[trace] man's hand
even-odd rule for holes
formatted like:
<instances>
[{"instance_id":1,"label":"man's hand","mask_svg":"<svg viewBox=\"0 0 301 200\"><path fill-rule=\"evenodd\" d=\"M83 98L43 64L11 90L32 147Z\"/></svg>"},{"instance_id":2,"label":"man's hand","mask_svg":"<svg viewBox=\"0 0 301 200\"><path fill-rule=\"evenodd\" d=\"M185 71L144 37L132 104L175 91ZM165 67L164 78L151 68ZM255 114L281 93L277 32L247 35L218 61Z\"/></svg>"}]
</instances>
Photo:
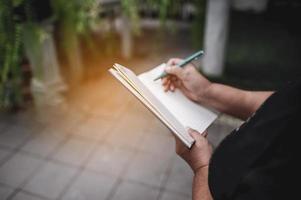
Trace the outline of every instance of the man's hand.
<instances>
[{"instance_id":1,"label":"man's hand","mask_svg":"<svg viewBox=\"0 0 301 200\"><path fill-rule=\"evenodd\" d=\"M203 76L198 72L194 65L190 64L187 65L183 68L178 67L177 64L181 62L181 59L174 58L169 60L165 69L165 71L170 75L162 79L162 83L164 87L165 91L173 91L177 88L181 90L187 97L196 102L203 105L213 108L218 111L224 113L231 115L244 120L251 116L273 92L271 91L247 91L239 89L229 86L221 84L216 83L212 83Z\"/></svg>"},{"instance_id":2,"label":"man's hand","mask_svg":"<svg viewBox=\"0 0 301 200\"><path fill-rule=\"evenodd\" d=\"M206 91L207 91L211 84L212 83L199 73L193 64L189 64L187 65L183 68L178 67L177 64L181 62L182 60L177 58L173 58L168 61L165 70L165 71L170 75L165 78L162 79L162 83L165 89L165 91L175 91L176 88L180 89L186 96L192 100L200 103Z\"/></svg>"},{"instance_id":3,"label":"man's hand","mask_svg":"<svg viewBox=\"0 0 301 200\"><path fill-rule=\"evenodd\" d=\"M191 148L192 149L188 149L180 140L176 138L176 153L184 159L190 166L194 172L195 174L200 170L205 167L208 167L209 163L212 153L212 147L209 143L207 139L206 138L207 134L206 130L205 132L201 134L196 131L192 129L187 130L191 136L195 139L195 142Z\"/></svg>"}]
</instances>

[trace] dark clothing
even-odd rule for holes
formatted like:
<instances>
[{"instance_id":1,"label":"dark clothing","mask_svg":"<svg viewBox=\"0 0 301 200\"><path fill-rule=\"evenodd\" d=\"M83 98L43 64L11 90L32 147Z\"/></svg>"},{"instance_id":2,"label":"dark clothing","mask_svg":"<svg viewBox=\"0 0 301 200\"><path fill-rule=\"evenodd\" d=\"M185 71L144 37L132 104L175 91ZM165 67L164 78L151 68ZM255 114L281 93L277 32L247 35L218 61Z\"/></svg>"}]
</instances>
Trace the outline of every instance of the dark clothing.
<instances>
[{"instance_id":1,"label":"dark clothing","mask_svg":"<svg viewBox=\"0 0 301 200\"><path fill-rule=\"evenodd\" d=\"M239 130L235 130L225 138L215 151L211 159L209 170L209 188L215 200L243 200L280 199L284 200L289 199L301 199L301 187L299 183L301 180L300 174L301 166L300 168L301 155L299 155L299 148L301 148L301 140L299 140L301 132L301 82L297 83L291 83L277 92L267 99L254 115L241 126Z\"/></svg>"}]
</instances>

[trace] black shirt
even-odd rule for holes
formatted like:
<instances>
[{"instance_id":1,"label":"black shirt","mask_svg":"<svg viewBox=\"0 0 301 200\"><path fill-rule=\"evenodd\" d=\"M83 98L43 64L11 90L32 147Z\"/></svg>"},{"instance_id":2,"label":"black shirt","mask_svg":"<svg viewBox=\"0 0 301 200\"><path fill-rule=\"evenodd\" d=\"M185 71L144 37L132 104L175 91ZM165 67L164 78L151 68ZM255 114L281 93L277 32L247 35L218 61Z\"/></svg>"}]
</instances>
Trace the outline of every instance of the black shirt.
<instances>
[{"instance_id":1,"label":"black shirt","mask_svg":"<svg viewBox=\"0 0 301 200\"><path fill-rule=\"evenodd\" d=\"M234 131L224 139L215 151L211 159L209 169L209 188L215 200L233 200L288 199L301 199L300 168L301 155L299 153L299 148L301 148L301 140L299 140L301 132L301 82L296 83L292 83L270 96L256 112L253 116L242 125L239 129Z\"/></svg>"}]
</instances>

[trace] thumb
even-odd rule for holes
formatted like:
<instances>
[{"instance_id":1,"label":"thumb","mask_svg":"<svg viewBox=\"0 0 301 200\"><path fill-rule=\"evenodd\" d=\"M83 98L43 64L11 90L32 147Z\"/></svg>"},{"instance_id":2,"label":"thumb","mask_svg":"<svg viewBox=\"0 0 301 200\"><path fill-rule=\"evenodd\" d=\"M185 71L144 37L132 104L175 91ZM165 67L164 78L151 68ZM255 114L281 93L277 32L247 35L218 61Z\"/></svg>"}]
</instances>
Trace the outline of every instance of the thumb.
<instances>
[{"instance_id":1,"label":"thumb","mask_svg":"<svg viewBox=\"0 0 301 200\"><path fill-rule=\"evenodd\" d=\"M165 72L169 74L174 75L181 79L182 79L183 75L183 69L178 66L174 65L176 66L168 66L165 68Z\"/></svg>"},{"instance_id":2,"label":"thumb","mask_svg":"<svg viewBox=\"0 0 301 200\"><path fill-rule=\"evenodd\" d=\"M201 140L205 138L205 134L208 132L205 132L201 134L197 131L193 129L189 128L188 131L189 135L197 142L199 142Z\"/></svg>"}]
</instances>

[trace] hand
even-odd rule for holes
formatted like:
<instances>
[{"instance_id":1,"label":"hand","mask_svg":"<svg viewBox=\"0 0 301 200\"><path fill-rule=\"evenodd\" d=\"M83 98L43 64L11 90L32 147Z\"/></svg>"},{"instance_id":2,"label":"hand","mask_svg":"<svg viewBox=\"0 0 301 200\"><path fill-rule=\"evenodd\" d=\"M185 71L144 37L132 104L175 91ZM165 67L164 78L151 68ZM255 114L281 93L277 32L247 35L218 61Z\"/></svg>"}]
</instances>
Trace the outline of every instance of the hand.
<instances>
[{"instance_id":1,"label":"hand","mask_svg":"<svg viewBox=\"0 0 301 200\"><path fill-rule=\"evenodd\" d=\"M211 84L212 83L199 73L193 64L188 64L183 68L178 67L177 64L181 62L182 62L182 60L177 58L173 58L168 61L165 70L165 71L170 75L162 79L162 85L163 85L166 92L169 91L175 91L176 88L178 88L189 98L194 101L201 103L202 99L205 95L206 91L207 91Z\"/></svg>"},{"instance_id":2,"label":"hand","mask_svg":"<svg viewBox=\"0 0 301 200\"><path fill-rule=\"evenodd\" d=\"M206 131L201 134L193 129L189 129L188 131L190 135L194 138L195 142L191 148L192 149L188 149L178 138L174 138L176 139L176 153L186 161L190 166L195 174L200 170L205 167L208 167L209 163L212 153L212 147L209 143L207 139L206 140L207 133Z\"/></svg>"}]
</instances>

